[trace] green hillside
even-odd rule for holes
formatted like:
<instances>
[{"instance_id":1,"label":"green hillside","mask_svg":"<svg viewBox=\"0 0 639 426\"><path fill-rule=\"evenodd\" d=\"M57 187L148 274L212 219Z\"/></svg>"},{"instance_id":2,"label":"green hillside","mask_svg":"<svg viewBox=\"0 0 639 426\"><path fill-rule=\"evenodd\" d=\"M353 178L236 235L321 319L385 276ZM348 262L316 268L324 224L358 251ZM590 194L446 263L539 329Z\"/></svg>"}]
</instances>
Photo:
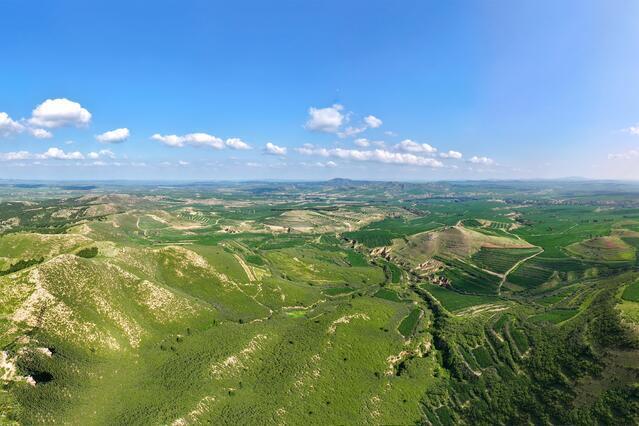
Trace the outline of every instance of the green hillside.
<instances>
[{"instance_id":1,"label":"green hillside","mask_svg":"<svg viewBox=\"0 0 639 426\"><path fill-rule=\"evenodd\" d=\"M35 216L1 201L0 219L9 224L0 235L0 378L0 424L434 424L631 424L639 421L639 312L635 250L626 240L639 228L639 209L627 203L599 212L596 203L612 201L597 194L564 203L512 190L512 206L494 200L496 189L487 184L472 190L487 195L464 200L465 188L447 188L440 199L422 200L420 191L435 191L428 184L393 193L362 187L345 189L338 197L322 186L274 187L264 195L255 195L248 184L229 188L183 188L168 190L164 197L147 197L150 188L129 188L129 194L112 196L108 186L80 196L51 192L49 199L39 199L24 191L32 209L45 209L46 216ZM326 191L324 203L290 202L292 198ZM110 205L93 215L86 213L96 205Z\"/></svg>"}]
</instances>

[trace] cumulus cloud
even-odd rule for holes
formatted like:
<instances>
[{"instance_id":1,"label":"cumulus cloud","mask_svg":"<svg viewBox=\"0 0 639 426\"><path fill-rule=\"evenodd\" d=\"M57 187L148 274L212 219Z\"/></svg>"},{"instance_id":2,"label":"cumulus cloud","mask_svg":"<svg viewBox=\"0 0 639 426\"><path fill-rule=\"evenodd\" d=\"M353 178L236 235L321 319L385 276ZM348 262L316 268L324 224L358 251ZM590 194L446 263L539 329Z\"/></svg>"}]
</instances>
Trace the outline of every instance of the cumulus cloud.
<instances>
[{"instance_id":1,"label":"cumulus cloud","mask_svg":"<svg viewBox=\"0 0 639 426\"><path fill-rule=\"evenodd\" d=\"M183 166L188 166L190 163L186 161L182 160L179 160L178 163L178 165Z\"/></svg>"},{"instance_id":2,"label":"cumulus cloud","mask_svg":"<svg viewBox=\"0 0 639 426\"><path fill-rule=\"evenodd\" d=\"M216 149L222 149L226 146L223 140L215 136L204 133L191 133L182 136L174 135L167 135L155 134L151 136L152 140L158 141L168 146L175 147L182 147L186 145L205 147L210 147Z\"/></svg>"},{"instance_id":3,"label":"cumulus cloud","mask_svg":"<svg viewBox=\"0 0 639 426\"><path fill-rule=\"evenodd\" d=\"M83 160L87 159L91 160L114 159L116 154L109 150L102 150L95 152L91 152L85 155L78 151L65 152L65 151L57 147L51 147L43 153L34 153L24 150L20 151L0 153L0 161L7 161L28 160ZM33 164L39 163L37 161Z\"/></svg>"},{"instance_id":4,"label":"cumulus cloud","mask_svg":"<svg viewBox=\"0 0 639 426\"><path fill-rule=\"evenodd\" d=\"M66 152L59 148L55 147L51 147L45 152L41 154L36 154L36 158L41 159L71 160L82 160L86 157L82 153L78 151L70 152Z\"/></svg>"},{"instance_id":5,"label":"cumulus cloud","mask_svg":"<svg viewBox=\"0 0 639 426\"><path fill-rule=\"evenodd\" d=\"M221 149L225 147L224 143L221 138L211 135L204 133L191 133L193 134L188 134L182 137L184 142L191 145L196 146L203 146L210 147L216 149Z\"/></svg>"},{"instance_id":6,"label":"cumulus cloud","mask_svg":"<svg viewBox=\"0 0 639 426\"><path fill-rule=\"evenodd\" d=\"M115 158L115 154L111 151L107 149L106 149L96 152L92 152L88 153L86 157L90 159L94 159L107 158L113 159Z\"/></svg>"},{"instance_id":7,"label":"cumulus cloud","mask_svg":"<svg viewBox=\"0 0 639 426\"><path fill-rule=\"evenodd\" d=\"M4 112L0 112L0 136L7 136L13 134L22 132L24 130L24 126L18 122L12 119L8 114Z\"/></svg>"},{"instance_id":8,"label":"cumulus cloud","mask_svg":"<svg viewBox=\"0 0 639 426\"><path fill-rule=\"evenodd\" d=\"M63 98L57 99L48 99L36 107L32 112L32 116L29 120L30 124L36 127L51 128L56 128L66 126L73 126L80 127L88 125L91 119L91 113L76 102Z\"/></svg>"},{"instance_id":9,"label":"cumulus cloud","mask_svg":"<svg viewBox=\"0 0 639 426\"><path fill-rule=\"evenodd\" d=\"M396 149L406 152L415 153L423 153L432 154L438 151L437 149L426 143L418 143L409 139L405 139L396 145Z\"/></svg>"},{"instance_id":10,"label":"cumulus cloud","mask_svg":"<svg viewBox=\"0 0 639 426\"><path fill-rule=\"evenodd\" d=\"M378 128L383 124L382 120L372 115L369 115L364 118L364 121L368 127L373 128Z\"/></svg>"},{"instance_id":11,"label":"cumulus cloud","mask_svg":"<svg viewBox=\"0 0 639 426\"><path fill-rule=\"evenodd\" d=\"M444 152L440 153L440 157L444 158L457 159L461 159L462 157L462 153L457 151L451 150L447 151L449 152Z\"/></svg>"},{"instance_id":12,"label":"cumulus cloud","mask_svg":"<svg viewBox=\"0 0 639 426\"><path fill-rule=\"evenodd\" d=\"M469 161L474 164L488 165L492 165L495 163L494 160L484 156L473 156Z\"/></svg>"},{"instance_id":13,"label":"cumulus cloud","mask_svg":"<svg viewBox=\"0 0 639 426\"><path fill-rule=\"evenodd\" d=\"M29 128L29 133L33 136L39 139L48 139L53 137L52 133L44 129L38 128Z\"/></svg>"},{"instance_id":14,"label":"cumulus cloud","mask_svg":"<svg viewBox=\"0 0 639 426\"><path fill-rule=\"evenodd\" d=\"M95 136L96 140L103 143L119 143L123 142L129 138L130 132L128 128L119 128L114 130L108 131L101 134Z\"/></svg>"},{"instance_id":15,"label":"cumulus cloud","mask_svg":"<svg viewBox=\"0 0 639 426\"><path fill-rule=\"evenodd\" d=\"M393 152L381 149L369 150L363 150L336 148L331 149L323 148L316 148L307 145L297 149L300 154L307 155L313 155L325 157L332 157L349 160L358 161L368 161L392 164L396 164L431 167L435 168L444 166L441 162L435 159L416 155L409 153L403 153Z\"/></svg>"},{"instance_id":16,"label":"cumulus cloud","mask_svg":"<svg viewBox=\"0 0 639 426\"><path fill-rule=\"evenodd\" d=\"M192 133L184 135L162 135L157 133L151 136L151 139L172 147L183 147L187 145L198 147L208 147L216 149L222 149L226 147L236 150L246 150L251 149L251 146L239 138L229 138L225 141L218 137L205 133Z\"/></svg>"},{"instance_id":17,"label":"cumulus cloud","mask_svg":"<svg viewBox=\"0 0 639 426\"><path fill-rule=\"evenodd\" d=\"M370 128L379 128L384 122L377 117L370 115L364 117L362 123L344 128L349 121L352 114L344 112L344 107L340 104L333 104L332 106L323 108L310 107L308 111L309 117L304 126L307 130L316 132L335 133L341 138L354 137Z\"/></svg>"},{"instance_id":18,"label":"cumulus cloud","mask_svg":"<svg viewBox=\"0 0 639 426\"><path fill-rule=\"evenodd\" d=\"M355 145L359 146L360 147L368 147L370 146L370 142L368 139L364 138L359 138L354 141Z\"/></svg>"},{"instance_id":19,"label":"cumulus cloud","mask_svg":"<svg viewBox=\"0 0 639 426\"><path fill-rule=\"evenodd\" d=\"M339 104L335 104L325 108L319 108L311 107L308 112L309 118L305 125L306 130L330 133L336 133L345 121L345 117L343 113L343 106Z\"/></svg>"},{"instance_id":20,"label":"cumulus cloud","mask_svg":"<svg viewBox=\"0 0 639 426\"><path fill-rule=\"evenodd\" d=\"M239 138L228 138L226 141L226 146L233 149L240 150L247 150L252 148L246 143Z\"/></svg>"},{"instance_id":21,"label":"cumulus cloud","mask_svg":"<svg viewBox=\"0 0 639 426\"><path fill-rule=\"evenodd\" d=\"M23 151L0 153L0 159L5 161L24 160L44 160L48 159L63 160L82 160L86 158L80 151L68 152L68 153L56 147L52 147L42 153L32 153L28 151Z\"/></svg>"},{"instance_id":22,"label":"cumulus cloud","mask_svg":"<svg viewBox=\"0 0 639 426\"><path fill-rule=\"evenodd\" d=\"M622 132L627 133L634 135L639 135L639 124L632 126L622 129Z\"/></svg>"},{"instance_id":23,"label":"cumulus cloud","mask_svg":"<svg viewBox=\"0 0 639 426\"><path fill-rule=\"evenodd\" d=\"M183 147L186 141L185 136L171 135L162 135L157 133L153 135L152 134L151 139L162 143L168 146L177 147Z\"/></svg>"},{"instance_id":24,"label":"cumulus cloud","mask_svg":"<svg viewBox=\"0 0 639 426\"><path fill-rule=\"evenodd\" d=\"M33 109L31 118L18 121L11 119L7 113L0 112L0 136L5 136L26 131L31 135L39 139L48 139L54 136L48 129L66 126L84 127L91 121L91 113L81 106L79 103L71 101L65 98L47 99Z\"/></svg>"},{"instance_id":25,"label":"cumulus cloud","mask_svg":"<svg viewBox=\"0 0 639 426\"><path fill-rule=\"evenodd\" d=\"M266 154L282 156L286 155L287 151L287 148L285 147L278 146L270 142L268 142L265 147L265 152Z\"/></svg>"}]
</instances>

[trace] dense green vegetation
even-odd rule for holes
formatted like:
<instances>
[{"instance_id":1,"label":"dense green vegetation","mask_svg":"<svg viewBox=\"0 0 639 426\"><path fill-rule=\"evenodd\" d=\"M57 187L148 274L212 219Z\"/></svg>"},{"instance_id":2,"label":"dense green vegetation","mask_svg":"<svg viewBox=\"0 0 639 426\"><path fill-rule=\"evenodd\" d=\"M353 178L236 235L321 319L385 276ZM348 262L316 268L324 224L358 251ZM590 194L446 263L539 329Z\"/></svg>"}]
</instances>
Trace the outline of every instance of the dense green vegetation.
<instances>
[{"instance_id":1,"label":"dense green vegetation","mask_svg":"<svg viewBox=\"0 0 639 426\"><path fill-rule=\"evenodd\" d=\"M635 302L639 302L639 281L636 281L636 282L629 284L624 291L622 297L625 300Z\"/></svg>"},{"instance_id":2,"label":"dense green vegetation","mask_svg":"<svg viewBox=\"0 0 639 426\"><path fill-rule=\"evenodd\" d=\"M399 325L398 329L403 336L408 337L412 335L422 314L421 309L417 308L411 311L409 315L404 318Z\"/></svg>"},{"instance_id":3,"label":"dense green vegetation","mask_svg":"<svg viewBox=\"0 0 639 426\"><path fill-rule=\"evenodd\" d=\"M374 295L376 297L396 302L401 302L402 300L395 291L385 288L381 288L381 289L377 291Z\"/></svg>"},{"instance_id":4,"label":"dense green vegetation","mask_svg":"<svg viewBox=\"0 0 639 426\"><path fill-rule=\"evenodd\" d=\"M540 250L535 248L531 249L503 249L482 247L479 252L472 256L472 261L478 266L499 273L505 273L515 266L518 262L538 253Z\"/></svg>"},{"instance_id":5,"label":"dense green vegetation","mask_svg":"<svg viewBox=\"0 0 639 426\"><path fill-rule=\"evenodd\" d=\"M434 258L446 264L448 267L445 272L446 277L451 281L454 288L462 292L474 294L496 294L498 289L500 278L476 267L469 263L457 259L438 257Z\"/></svg>"},{"instance_id":6,"label":"dense green vegetation","mask_svg":"<svg viewBox=\"0 0 639 426\"><path fill-rule=\"evenodd\" d=\"M420 217L408 220L401 218L387 218L378 222L374 222L357 231L349 232L342 234L347 238L355 240L369 247L376 247L390 245L393 239L426 231L442 226L442 223L433 222L427 217L423 218Z\"/></svg>"},{"instance_id":7,"label":"dense green vegetation","mask_svg":"<svg viewBox=\"0 0 639 426\"><path fill-rule=\"evenodd\" d=\"M77 252L76 255L80 257L87 258L92 258L98 255L98 248L96 247L87 247L89 248L84 248Z\"/></svg>"},{"instance_id":8,"label":"dense green vegetation","mask_svg":"<svg viewBox=\"0 0 639 426\"><path fill-rule=\"evenodd\" d=\"M482 296L462 294L455 291L431 285L425 285L421 287L427 291L439 301L443 306L443 307L452 312L473 306L494 303L500 301L498 298L490 296Z\"/></svg>"}]
</instances>

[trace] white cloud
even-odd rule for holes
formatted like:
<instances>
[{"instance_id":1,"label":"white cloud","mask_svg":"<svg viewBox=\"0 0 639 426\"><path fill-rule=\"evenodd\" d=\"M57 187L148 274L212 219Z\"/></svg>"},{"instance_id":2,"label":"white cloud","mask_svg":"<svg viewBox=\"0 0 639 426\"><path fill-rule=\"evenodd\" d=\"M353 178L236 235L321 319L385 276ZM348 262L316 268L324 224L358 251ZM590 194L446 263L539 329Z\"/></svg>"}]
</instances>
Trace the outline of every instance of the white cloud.
<instances>
[{"instance_id":1,"label":"white cloud","mask_svg":"<svg viewBox=\"0 0 639 426\"><path fill-rule=\"evenodd\" d=\"M70 152L68 153L56 147L52 147L42 153L32 153L28 151L23 151L0 153L0 160L6 161L25 160L44 160L48 159L63 160L81 160L86 159L84 155L78 151Z\"/></svg>"},{"instance_id":2,"label":"white cloud","mask_svg":"<svg viewBox=\"0 0 639 426\"><path fill-rule=\"evenodd\" d=\"M101 155L99 156L111 158L115 158L115 154L109 149L102 149L97 153Z\"/></svg>"},{"instance_id":3,"label":"white cloud","mask_svg":"<svg viewBox=\"0 0 639 426\"><path fill-rule=\"evenodd\" d=\"M205 133L191 133L193 134L188 134L183 137L185 142L191 145L196 146L203 146L210 147L216 149L222 149L224 146L222 139Z\"/></svg>"},{"instance_id":4,"label":"white cloud","mask_svg":"<svg viewBox=\"0 0 639 426\"><path fill-rule=\"evenodd\" d=\"M11 134L18 133L22 132L24 130L24 126L18 122L12 119L8 114L4 112L0 112L0 136L7 136Z\"/></svg>"},{"instance_id":5,"label":"white cloud","mask_svg":"<svg viewBox=\"0 0 639 426\"><path fill-rule=\"evenodd\" d=\"M183 147L186 139L182 136L172 135L162 135L157 133L151 136L152 140L158 141L166 145L174 147Z\"/></svg>"},{"instance_id":6,"label":"white cloud","mask_svg":"<svg viewBox=\"0 0 639 426\"><path fill-rule=\"evenodd\" d=\"M308 112L309 114L309 118L305 125L306 130L330 133L336 133L345 121L345 116L342 114L343 106L339 104L335 104L330 107L320 108L311 107Z\"/></svg>"},{"instance_id":7,"label":"white cloud","mask_svg":"<svg viewBox=\"0 0 639 426\"><path fill-rule=\"evenodd\" d=\"M268 142L265 147L265 153L272 155L284 156L287 152L287 148L285 147L278 146L270 142Z\"/></svg>"},{"instance_id":8,"label":"white cloud","mask_svg":"<svg viewBox=\"0 0 639 426\"><path fill-rule=\"evenodd\" d=\"M168 135L154 134L150 139L158 141L166 145L174 147L182 147L186 145L197 146L205 146L217 149L223 149L225 145L223 140L215 136L204 133L192 133L181 136L175 135Z\"/></svg>"},{"instance_id":9,"label":"white cloud","mask_svg":"<svg viewBox=\"0 0 639 426\"><path fill-rule=\"evenodd\" d=\"M329 161L325 162L318 161L316 162L302 162L298 163L302 166L306 167L310 167L329 168L332 168L337 167L337 163L333 161Z\"/></svg>"},{"instance_id":10,"label":"white cloud","mask_svg":"<svg viewBox=\"0 0 639 426\"><path fill-rule=\"evenodd\" d=\"M0 153L0 160L5 161L15 161L32 159L33 157L31 153L27 151L19 151L15 152L12 152Z\"/></svg>"},{"instance_id":11,"label":"white cloud","mask_svg":"<svg viewBox=\"0 0 639 426\"><path fill-rule=\"evenodd\" d=\"M634 135L639 135L639 124L637 125L631 126L622 130L622 132L627 133Z\"/></svg>"},{"instance_id":12,"label":"white cloud","mask_svg":"<svg viewBox=\"0 0 639 426\"><path fill-rule=\"evenodd\" d=\"M188 166L190 163L186 161L182 160L179 160L178 163L178 165L183 166Z\"/></svg>"},{"instance_id":13,"label":"white cloud","mask_svg":"<svg viewBox=\"0 0 639 426\"><path fill-rule=\"evenodd\" d=\"M107 149L106 149L95 152L91 152L86 155L87 158L91 159L108 158L113 159L115 158L115 154L111 151Z\"/></svg>"},{"instance_id":14,"label":"white cloud","mask_svg":"<svg viewBox=\"0 0 639 426\"><path fill-rule=\"evenodd\" d=\"M58 147L50 147L47 151L40 153L32 153L28 151L21 151L0 153L0 160L3 161L30 160L83 160L87 159L91 160L114 159L116 154L109 150L102 150L95 152L90 152L85 155L78 151L66 152ZM40 164L40 161L36 161L32 164Z\"/></svg>"},{"instance_id":15,"label":"white cloud","mask_svg":"<svg viewBox=\"0 0 639 426\"><path fill-rule=\"evenodd\" d=\"M347 128L343 131L337 133L338 137L343 138L352 137L357 135L363 132L368 128L364 127L361 127L357 128L348 126L350 127Z\"/></svg>"},{"instance_id":16,"label":"white cloud","mask_svg":"<svg viewBox=\"0 0 639 426\"><path fill-rule=\"evenodd\" d=\"M250 145L249 145L243 141L239 138L228 138L226 141L226 146L227 146L233 149L240 150L246 150L251 149Z\"/></svg>"},{"instance_id":17,"label":"white cloud","mask_svg":"<svg viewBox=\"0 0 639 426\"><path fill-rule=\"evenodd\" d=\"M426 153L431 154L437 152L437 149L426 143L420 144L416 142L409 139L405 139L396 145L396 149L407 152L416 153Z\"/></svg>"},{"instance_id":18,"label":"white cloud","mask_svg":"<svg viewBox=\"0 0 639 426\"><path fill-rule=\"evenodd\" d=\"M238 138L229 138L224 141L220 138L206 133L192 133L184 135L167 135L155 134L151 136L151 139L158 141L168 146L177 147L183 147L187 145L203 147L210 147L216 149L222 149L226 147L237 150L246 150L251 149L250 145Z\"/></svg>"},{"instance_id":19,"label":"white cloud","mask_svg":"<svg viewBox=\"0 0 639 426\"><path fill-rule=\"evenodd\" d=\"M364 118L364 121L368 127L373 128L378 128L383 124L382 120L372 115L368 115L368 116Z\"/></svg>"},{"instance_id":20,"label":"white cloud","mask_svg":"<svg viewBox=\"0 0 639 426\"><path fill-rule=\"evenodd\" d=\"M45 152L41 154L36 154L34 158L43 159L70 160L82 160L86 157L82 153L78 151L70 152L66 152L56 147L51 147Z\"/></svg>"},{"instance_id":21,"label":"white cloud","mask_svg":"<svg viewBox=\"0 0 639 426\"><path fill-rule=\"evenodd\" d=\"M639 158L639 151L635 150L630 150L626 152L619 154L609 154L608 157L609 160L628 160L632 159Z\"/></svg>"},{"instance_id":22,"label":"white cloud","mask_svg":"<svg viewBox=\"0 0 639 426\"><path fill-rule=\"evenodd\" d=\"M321 108L311 107L308 112L309 118L304 126L307 130L319 132L331 133L335 133L341 138L353 137L365 131L370 128L377 128L384 124L382 120L372 115L364 117L363 122L358 126L350 126L342 130L342 126L349 122L351 113L344 113L344 107L339 104L335 104L329 107Z\"/></svg>"},{"instance_id":23,"label":"white cloud","mask_svg":"<svg viewBox=\"0 0 639 426\"><path fill-rule=\"evenodd\" d=\"M309 146L305 146L297 149L297 152L304 155L313 155L325 157L332 157L349 160L358 161L368 161L384 163L431 167L441 167L444 165L438 160L408 153L403 153L391 152L383 149L367 150L361 150L337 148L330 149L322 148L316 148Z\"/></svg>"},{"instance_id":24,"label":"white cloud","mask_svg":"<svg viewBox=\"0 0 639 426\"><path fill-rule=\"evenodd\" d=\"M463 155L462 154L462 153L457 151L451 150L447 151L449 152L444 152L440 153L440 157L445 158L457 159L461 159Z\"/></svg>"},{"instance_id":25,"label":"white cloud","mask_svg":"<svg viewBox=\"0 0 639 426\"><path fill-rule=\"evenodd\" d=\"M383 141L371 141L366 138L357 138L359 139L355 139L354 144L360 147L366 148L372 145L377 147L380 148L384 148L385 146L385 142Z\"/></svg>"},{"instance_id":26,"label":"white cloud","mask_svg":"<svg viewBox=\"0 0 639 426\"><path fill-rule=\"evenodd\" d=\"M480 156L473 156L469 161L474 164L491 165L495 164L494 160L484 156L478 157Z\"/></svg>"},{"instance_id":27,"label":"white cloud","mask_svg":"<svg viewBox=\"0 0 639 426\"><path fill-rule=\"evenodd\" d=\"M48 139L53 137L52 133L44 129L38 128L29 128L29 133L33 136L39 139Z\"/></svg>"},{"instance_id":28,"label":"white cloud","mask_svg":"<svg viewBox=\"0 0 639 426\"><path fill-rule=\"evenodd\" d=\"M73 126L80 127L85 126L91 121L91 113L76 102L71 101L65 98L47 99L33 110L29 123L36 127L55 128L65 126Z\"/></svg>"},{"instance_id":29,"label":"white cloud","mask_svg":"<svg viewBox=\"0 0 639 426\"><path fill-rule=\"evenodd\" d=\"M119 143L124 141L129 138L130 132L128 128L119 128L114 130L108 131L94 137L100 142L107 143Z\"/></svg>"}]
</instances>

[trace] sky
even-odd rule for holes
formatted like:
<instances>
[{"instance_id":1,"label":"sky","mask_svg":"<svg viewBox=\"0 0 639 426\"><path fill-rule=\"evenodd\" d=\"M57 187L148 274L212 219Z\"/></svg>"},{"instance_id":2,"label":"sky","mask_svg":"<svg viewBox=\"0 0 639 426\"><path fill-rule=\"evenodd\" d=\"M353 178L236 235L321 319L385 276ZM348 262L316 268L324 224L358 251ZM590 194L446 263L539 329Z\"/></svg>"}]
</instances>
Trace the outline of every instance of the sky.
<instances>
[{"instance_id":1,"label":"sky","mask_svg":"<svg viewBox=\"0 0 639 426\"><path fill-rule=\"evenodd\" d=\"M319 1L67 1L0 0L0 179L289 180L320 180L334 178L422 181L456 179L515 179L578 177L602 179L639 179L639 2L631 0L581 0Z\"/></svg>"}]
</instances>

